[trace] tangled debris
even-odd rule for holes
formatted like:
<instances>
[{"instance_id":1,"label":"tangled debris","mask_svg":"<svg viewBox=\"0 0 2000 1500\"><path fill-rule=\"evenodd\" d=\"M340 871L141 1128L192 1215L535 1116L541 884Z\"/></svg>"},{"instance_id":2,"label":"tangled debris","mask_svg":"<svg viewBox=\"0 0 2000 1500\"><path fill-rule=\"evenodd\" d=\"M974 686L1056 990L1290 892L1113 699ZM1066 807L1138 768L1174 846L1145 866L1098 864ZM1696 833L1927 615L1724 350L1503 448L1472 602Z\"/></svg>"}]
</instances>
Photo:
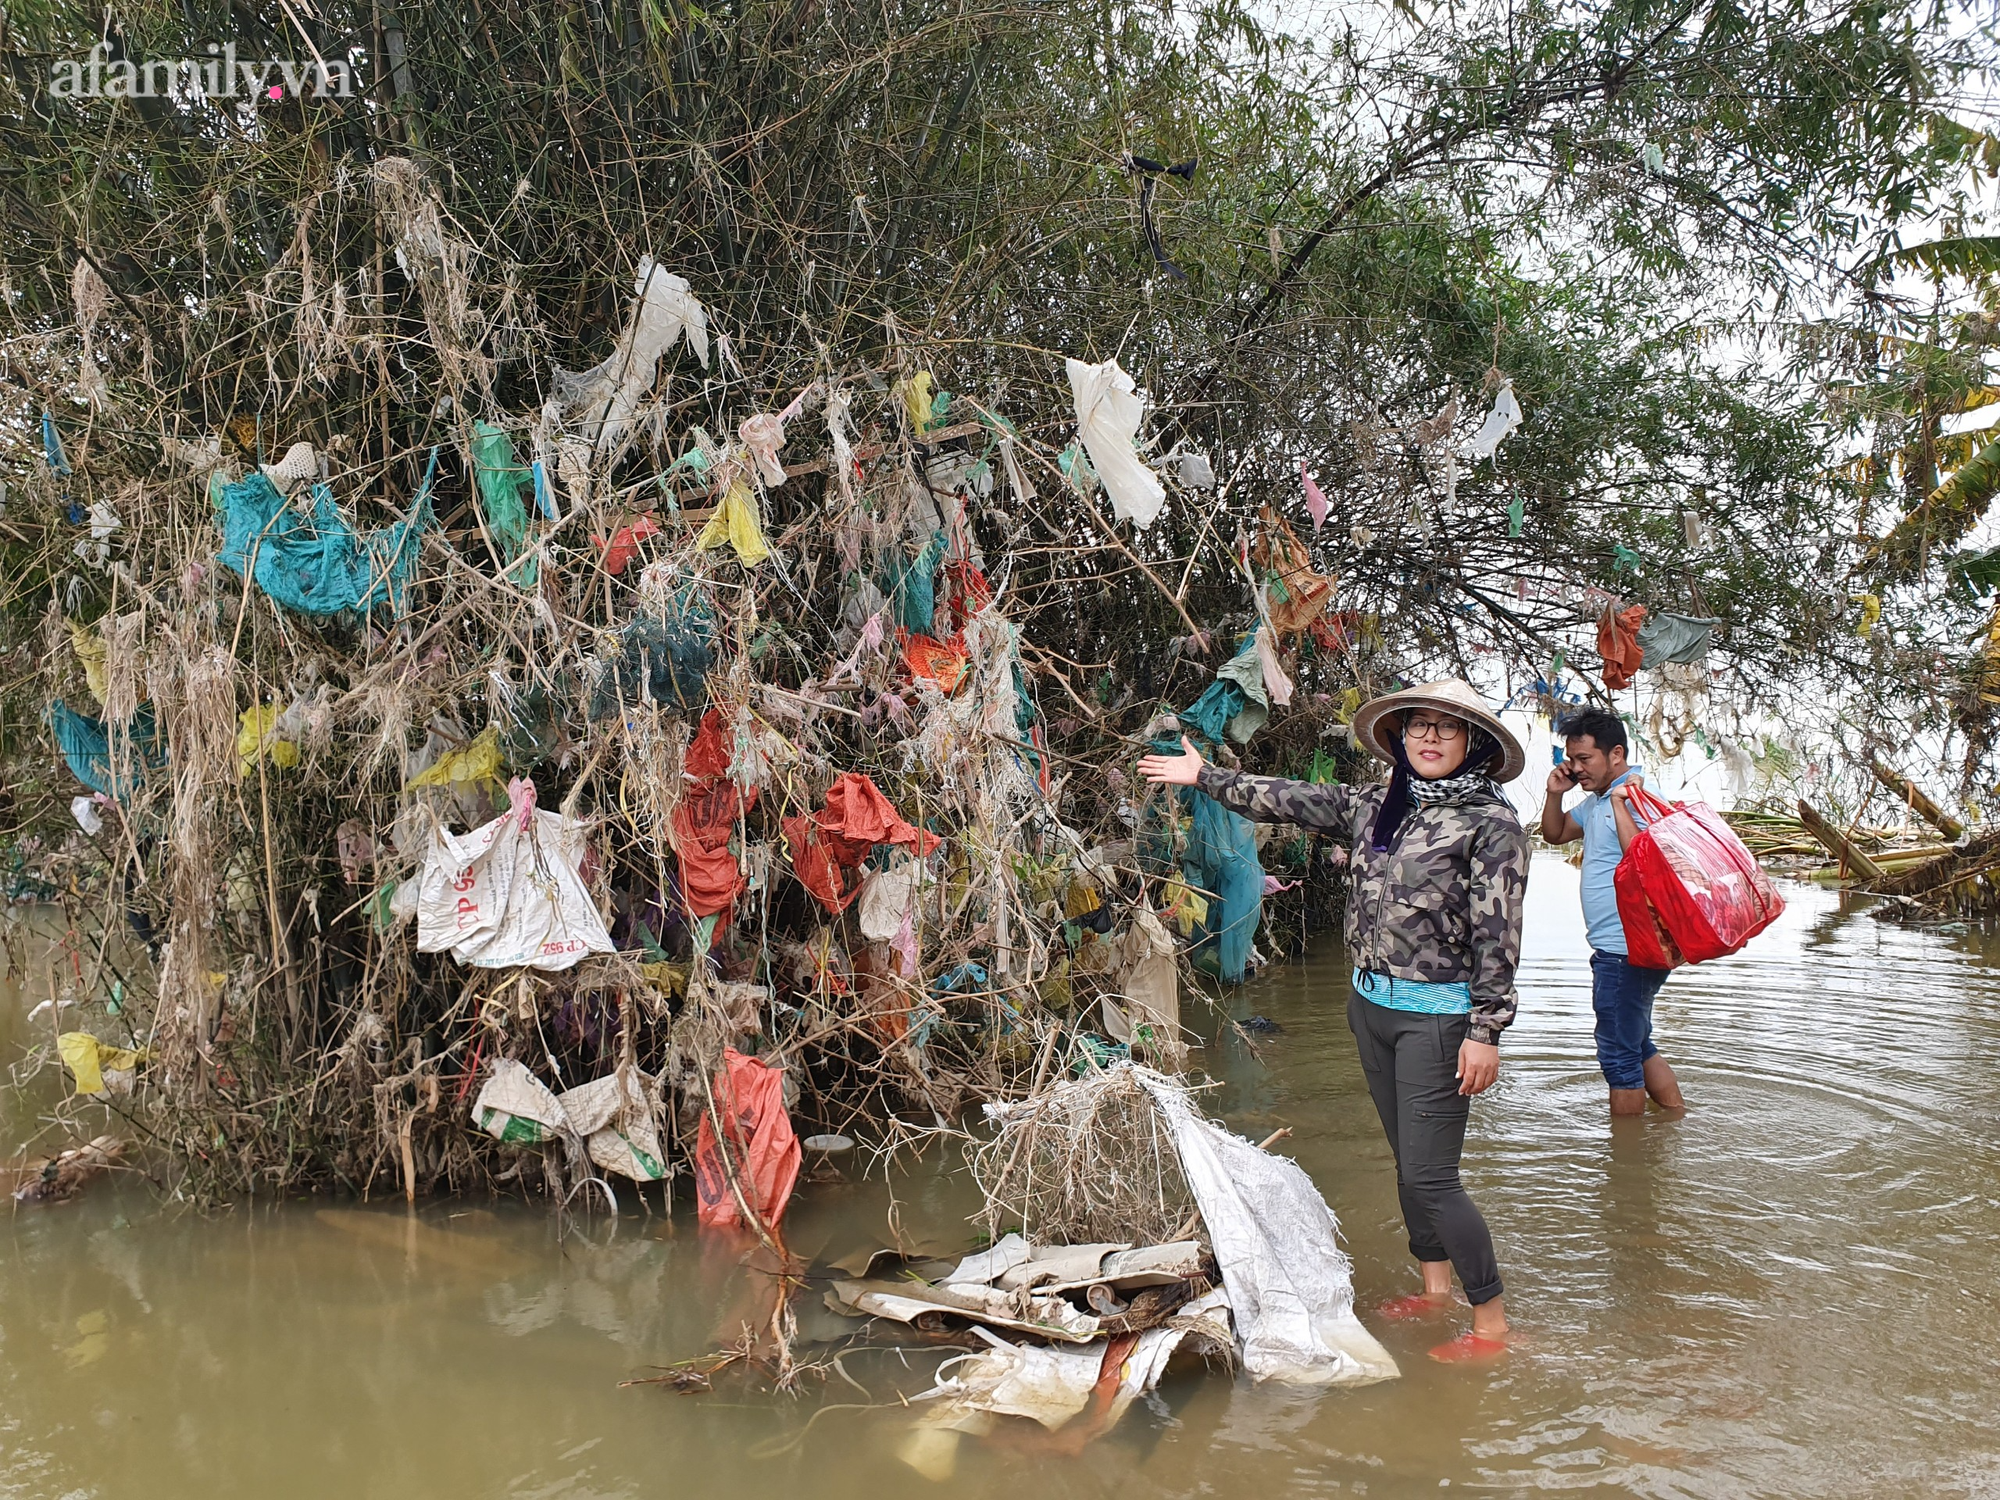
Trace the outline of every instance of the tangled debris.
<instances>
[{"instance_id":1,"label":"tangled debris","mask_svg":"<svg viewBox=\"0 0 2000 1500\"><path fill-rule=\"evenodd\" d=\"M947 1121L1087 1058L1183 1066L1182 998L1197 968L1233 984L1308 924L1302 896L1265 921L1266 864L1308 875L1311 842L1267 845L1233 814L1136 789L1122 770L1150 739L1181 730L1241 744L1282 704L1307 664L1356 671L1328 580L1272 512L1240 556L1247 612L1176 643L1183 723L1078 667L1033 645L1014 613L1049 601L1021 589L1027 513L1061 543L1073 589L1134 559L1093 498L1092 461L1139 526L1200 466L1151 467L1131 437L1145 403L1115 362L1090 367L1101 396L1022 422L948 388L910 345L767 402L737 375L676 398L675 367L707 366L727 335L687 282L644 259L614 351L581 375L550 371L555 398L521 413L492 400L464 331L463 246L422 170L392 158L372 174L379 222L414 281L429 345L456 348L425 442L363 463L364 443L300 410L230 415L209 431L97 446L77 431L9 516L48 518L124 468L103 565L103 612L55 597L47 612L49 730L78 828L35 872L103 931L124 917L143 947L91 1041L121 1070L114 1103L170 1154L180 1190L211 1200L249 1191L511 1188L589 1202L692 1171L704 1216L775 1236L798 1165L797 1134L894 1138L905 1120ZM747 1059L782 1082L782 1131L740 1128L732 1113ZM1340 706L1321 694L1297 712L1323 776ZM1163 1237L1172 1225L1130 1223L1117 1237Z\"/></svg>"},{"instance_id":2,"label":"tangled debris","mask_svg":"<svg viewBox=\"0 0 2000 1500\"><path fill-rule=\"evenodd\" d=\"M949 1474L958 1434L987 1434L998 1417L1028 1418L1079 1443L1109 1428L1134 1398L1152 1388L1176 1358L1201 1357L1262 1378L1309 1384L1363 1384L1397 1376L1396 1363L1354 1317L1349 1262L1338 1246L1336 1219L1304 1171L1201 1116L1184 1084L1152 1070L1122 1062L1047 1086L1024 1100L987 1105L998 1131L974 1151L989 1223L1026 1221L1030 1232L1010 1231L938 1275L837 1280L826 1295L834 1312L907 1326L928 1341L962 1344L972 1352L946 1362L901 1456L932 1478ZM1171 1240L1082 1239L1092 1226L1179 1224ZM1072 1212L1061 1205L1095 1174L1110 1182Z\"/></svg>"}]
</instances>

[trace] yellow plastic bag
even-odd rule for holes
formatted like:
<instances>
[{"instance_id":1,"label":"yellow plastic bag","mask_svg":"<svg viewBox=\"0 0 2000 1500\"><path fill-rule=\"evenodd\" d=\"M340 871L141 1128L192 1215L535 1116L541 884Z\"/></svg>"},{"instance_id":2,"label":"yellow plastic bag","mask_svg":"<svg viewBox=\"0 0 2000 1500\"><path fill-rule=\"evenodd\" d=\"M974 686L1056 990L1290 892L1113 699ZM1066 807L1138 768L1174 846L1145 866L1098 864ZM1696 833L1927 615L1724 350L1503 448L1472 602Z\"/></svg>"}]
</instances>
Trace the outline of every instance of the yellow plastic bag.
<instances>
[{"instance_id":1,"label":"yellow plastic bag","mask_svg":"<svg viewBox=\"0 0 2000 1500\"><path fill-rule=\"evenodd\" d=\"M932 392L933 378L930 372L923 370L903 383L903 398L913 433L919 437L927 431L932 421L935 399Z\"/></svg>"},{"instance_id":2,"label":"yellow plastic bag","mask_svg":"<svg viewBox=\"0 0 2000 1500\"><path fill-rule=\"evenodd\" d=\"M1858 594L1849 596L1851 601L1861 605L1860 619L1855 631L1856 635L1863 639L1871 638L1873 630L1881 615L1882 605L1880 597L1873 594Z\"/></svg>"},{"instance_id":3,"label":"yellow plastic bag","mask_svg":"<svg viewBox=\"0 0 2000 1500\"><path fill-rule=\"evenodd\" d=\"M1161 916L1173 921L1184 936L1190 935L1196 926L1207 921L1209 909L1208 899L1176 877L1163 888L1160 896Z\"/></svg>"},{"instance_id":4,"label":"yellow plastic bag","mask_svg":"<svg viewBox=\"0 0 2000 1500\"><path fill-rule=\"evenodd\" d=\"M739 478L731 482L720 505L697 537L698 550L707 551L728 543L745 567L755 567L770 555L756 513L753 495Z\"/></svg>"},{"instance_id":5,"label":"yellow plastic bag","mask_svg":"<svg viewBox=\"0 0 2000 1500\"><path fill-rule=\"evenodd\" d=\"M75 654L84 673L88 689L101 706L107 690L107 646L101 635L72 621L66 621Z\"/></svg>"},{"instance_id":6,"label":"yellow plastic bag","mask_svg":"<svg viewBox=\"0 0 2000 1500\"><path fill-rule=\"evenodd\" d=\"M1065 891L1064 914L1066 920L1074 921L1098 911L1101 906L1100 893L1094 884L1082 878L1072 878Z\"/></svg>"},{"instance_id":7,"label":"yellow plastic bag","mask_svg":"<svg viewBox=\"0 0 2000 1500\"><path fill-rule=\"evenodd\" d=\"M677 998L686 998L689 980L689 965L666 962L650 962L639 964L641 972L649 983L662 994Z\"/></svg>"},{"instance_id":8,"label":"yellow plastic bag","mask_svg":"<svg viewBox=\"0 0 2000 1500\"><path fill-rule=\"evenodd\" d=\"M255 768L261 754L267 754L271 763L280 768L291 768L299 763L299 749L295 742L276 738L277 726L283 712L275 703L245 710L241 716L236 748L239 760L239 779L247 778Z\"/></svg>"},{"instance_id":9,"label":"yellow plastic bag","mask_svg":"<svg viewBox=\"0 0 2000 1500\"><path fill-rule=\"evenodd\" d=\"M489 726L463 748L443 755L429 767L406 783L406 790L458 786L470 783L502 783L498 726Z\"/></svg>"},{"instance_id":10,"label":"yellow plastic bag","mask_svg":"<svg viewBox=\"0 0 2000 1500\"><path fill-rule=\"evenodd\" d=\"M89 1033L72 1032L59 1035L57 1042L59 1056L75 1078L77 1092L82 1095L101 1095L107 1092L103 1075L106 1071L132 1072L151 1055L148 1049L128 1049L108 1046Z\"/></svg>"}]
</instances>

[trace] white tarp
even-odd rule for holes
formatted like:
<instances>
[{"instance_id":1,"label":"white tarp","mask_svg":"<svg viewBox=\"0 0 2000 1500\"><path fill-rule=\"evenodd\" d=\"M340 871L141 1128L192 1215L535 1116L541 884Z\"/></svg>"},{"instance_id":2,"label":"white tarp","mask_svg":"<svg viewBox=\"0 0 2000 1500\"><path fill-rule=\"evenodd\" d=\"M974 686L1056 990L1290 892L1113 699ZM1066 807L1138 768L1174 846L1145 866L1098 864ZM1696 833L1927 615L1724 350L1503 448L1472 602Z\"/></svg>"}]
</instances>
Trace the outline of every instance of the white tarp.
<instances>
[{"instance_id":1,"label":"white tarp","mask_svg":"<svg viewBox=\"0 0 2000 1500\"><path fill-rule=\"evenodd\" d=\"M509 787L512 804L506 814L462 836L436 826L422 874L417 903L419 951L450 952L463 963L484 968L527 966L550 971L570 968L590 952L614 952L613 943L580 875L586 829L582 822L535 810L533 785L518 780Z\"/></svg>"},{"instance_id":2,"label":"white tarp","mask_svg":"<svg viewBox=\"0 0 2000 1500\"><path fill-rule=\"evenodd\" d=\"M1115 515L1143 528L1155 520L1165 501L1165 486L1137 455L1136 439L1144 408L1132 379L1114 359L1093 365L1070 357L1066 362L1082 442L1096 471L1110 497Z\"/></svg>"},{"instance_id":3,"label":"white tarp","mask_svg":"<svg viewBox=\"0 0 2000 1500\"><path fill-rule=\"evenodd\" d=\"M1151 1094L1172 1131L1183 1171L1195 1198L1223 1279L1245 1368L1255 1378L1314 1384L1359 1384L1397 1377L1396 1362L1355 1318L1349 1259L1337 1244L1335 1216L1304 1170L1197 1115L1179 1085L1146 1069L1133 1068L1137 1080Z\"/></svg>"}]
</instances>

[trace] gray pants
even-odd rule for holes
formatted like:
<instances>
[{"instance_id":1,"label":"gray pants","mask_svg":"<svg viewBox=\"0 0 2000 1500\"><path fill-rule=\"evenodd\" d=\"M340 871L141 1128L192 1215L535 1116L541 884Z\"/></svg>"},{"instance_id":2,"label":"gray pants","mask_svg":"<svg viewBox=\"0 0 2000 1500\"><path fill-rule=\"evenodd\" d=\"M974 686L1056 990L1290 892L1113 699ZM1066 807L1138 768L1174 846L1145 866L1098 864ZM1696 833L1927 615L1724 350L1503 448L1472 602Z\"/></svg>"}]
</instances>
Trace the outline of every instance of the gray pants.
<instances>
[{"instance_id":1,"label":"gray pants","mask_svg":"<svg viewBox=\"0 0 2000 1500\"><path fill-rule=\"evenodd\" d=\"M1501 1295L1503 1288L1488 1227L1460 1181L1459 1167L1471 1099L1458 1093L1457 1054L1470 1026L1466 1015L1437 1015L1394 1010L1352 993L1347 1011L1370 1092L1396 1161L1398 1190L1412 1255L1423 1262L1451 1261L1470 1302L1476 1305Z\"/></svg>"}]
</instances>

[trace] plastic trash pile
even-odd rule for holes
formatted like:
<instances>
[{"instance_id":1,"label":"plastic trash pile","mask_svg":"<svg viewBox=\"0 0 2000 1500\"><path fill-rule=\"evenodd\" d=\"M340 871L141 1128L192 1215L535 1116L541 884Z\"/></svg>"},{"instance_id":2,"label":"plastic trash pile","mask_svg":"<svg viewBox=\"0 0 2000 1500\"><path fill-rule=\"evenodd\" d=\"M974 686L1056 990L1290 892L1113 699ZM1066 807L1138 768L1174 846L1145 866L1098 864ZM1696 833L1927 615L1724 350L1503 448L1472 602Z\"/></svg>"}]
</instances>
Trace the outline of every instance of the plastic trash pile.
<instances>
[{"instance_id":1,"label":"plastic trash pile","mask_svg":"<svg viewBox=\"0 0 2000 1500\"><path fill-rule=\"evenodd\" d=\"M1022 1101L987 1107L1000 1128L994 1152L1019 1153L1039 1114L1059 1112L1067 1125L1106 1099L1140 1097L1153 1112L1194 1200L1184 1236L1162 1243L1037 1243L1011 1232L932 1280L863 1277L835 1282L826 1296L834 1312L903 1324L929 1340L967 1344L972 1352L947 1362L901 1452L906 1461L933 1478L948 1476L959 1435L990 1433L997 1417L1027 1418L1053 1431L1081 1421L1095 1434L1112 1426L1130 1401L1153 1387L1176 1359L1198 1358L1245 1371L1254 1379L1313 1385L1366 1384L1398 1375L1395 1362L1354 1316L1348 1259L1338 1246L1335 1216L1303 1170L1200 1115L1180 1082L1122 1061ZM1146 1163L1123 1161L1140 1178Z\"/></svg>"},{"instance_id":2,"label":"plastic trash pile","mask_svg":"<svg viewBox=\"0 0 2000 1500\"><path fill-rule=\"evenodd\" d=\"M97 851L155 963L93 1049L64 1052L81 1099L111 1083L163 1141L207 1141L227 1116L232 1150L185 1153L228 1191L397 1179L404 1190L501 1180L569 1199L586 1176L612 1198L628 1184L691 1177L704 1222L775 1232L798 1172L798 1136L954 1116L1028 1087L1040 1057L1185 1067L1193 1038L1183 1015L1194 970L1234 984L1260 964L1266 855L1250 825L1212 803L1145 792L1118 771L1155 738L1241 747L1291 704L1302 660L1345 645L1332 582L1275 512L1226 557L1235 614L1171 645L1179 670L1152 698L1039 651L1020 626L1024 506L1074 515L1115 554L1181 497L1209 505L1218 478L1205 453L1148 454L1146 397L1117 362L1051 361L1039 427L952 389L904 345L893 363L759 393L694 285L638 257L618 330L581 372L548 369L542 406L510 411L474 379L436 397L421 443L363 460L381 434L291 428L286 411L241 414L162 447L166 483L121 502L114 612L51 618L48 763L62 775L69 849ZM455 338L454 269L468 253L420 169L390 161L374 172L388 238L411 271L432 340ZM187 555L133 549L138 534L189 538ZM712 382L700 410L669 391L688 375ZM49 467L52 496L85 486L85 469ZM446 368L476 373L484 354L456 348Z\"/></svg>"}]
</instances>

